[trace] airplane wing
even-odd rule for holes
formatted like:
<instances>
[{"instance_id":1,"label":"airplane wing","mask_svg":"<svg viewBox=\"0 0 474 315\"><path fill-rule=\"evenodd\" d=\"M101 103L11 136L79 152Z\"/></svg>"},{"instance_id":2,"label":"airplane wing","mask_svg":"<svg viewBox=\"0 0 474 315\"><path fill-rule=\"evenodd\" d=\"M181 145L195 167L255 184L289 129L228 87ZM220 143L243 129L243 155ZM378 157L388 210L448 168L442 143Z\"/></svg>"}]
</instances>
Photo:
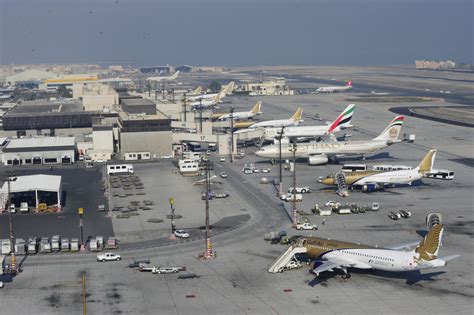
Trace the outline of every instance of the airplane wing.
<instances>
[{"instance_id":1,"label":"airplane wing","mask_svg":"<svg viewBox=\"0 0 474 315\"><path fill-rule=\"evenodd\" d=\"M321 272L328 271L332 271L335 269L350 267L357 265L357 262L352 260L340 257L334 257L322 262L322 264L313 270L313 273L317 275L318 276Z\"/></svg>"},{"instance_id":2,"label":"airplane wing","mask_svg":"<svg viewBox=\"0 0 474 315\"><path fill-rule=\"evenodd\" d=\"M393 246L387 247L387 249L396 250L402 250L409 249L414 246L418 245L420 243L419 239L418 241L414 241L409 243L395 245Z\"/></svg>"}]
</instances>

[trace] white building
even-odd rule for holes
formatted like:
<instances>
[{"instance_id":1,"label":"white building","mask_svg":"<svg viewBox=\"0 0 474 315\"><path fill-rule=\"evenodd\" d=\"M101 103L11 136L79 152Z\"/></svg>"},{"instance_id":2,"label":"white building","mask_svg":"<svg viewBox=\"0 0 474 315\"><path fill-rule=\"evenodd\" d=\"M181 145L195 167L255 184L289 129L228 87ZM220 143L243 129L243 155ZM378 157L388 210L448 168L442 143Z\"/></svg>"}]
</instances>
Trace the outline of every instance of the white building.
<instances>
[{"instance_id":1,"label":"white building","mask_svg":"<svg viewBox=\"0 0 474 315\"><path fill-rule=\"evenodd\" d=\"M73 98L78 99L82 99L83 105L85 111L102 111L105 109L112 109L113 106L119 104L119 95L112 87L107 84L97 83L77 83L72 86L73 94Z\"/></svg>"},{"instance_id":2,"label":"white building","mask_svg":"<svg viewBox=\"0 0 474 315\"><path fill-rule=\"evenodd\" d=\"M294 95L294 91L290 87L286 85L286 80L283 78L275 78L275 79L267 81L256 83L245 83L240 86L240 90L243 91L249 92L250 95L265 95L269 96L284 95L288 96L289 95Z\"/></svg>"},{"instance_id":3,"label":"white building","mask_svg":"<svg viewBox=\"0 0 474 315\"><path fill-rule=\"evenodd\" d=\"M71 164L75 162L76 145L74 137L42 137L40 138L28 138L10 139L7 144L3 147L2 162L5 165L25 165L58 164Z\"/></svg>"}]
</instances>

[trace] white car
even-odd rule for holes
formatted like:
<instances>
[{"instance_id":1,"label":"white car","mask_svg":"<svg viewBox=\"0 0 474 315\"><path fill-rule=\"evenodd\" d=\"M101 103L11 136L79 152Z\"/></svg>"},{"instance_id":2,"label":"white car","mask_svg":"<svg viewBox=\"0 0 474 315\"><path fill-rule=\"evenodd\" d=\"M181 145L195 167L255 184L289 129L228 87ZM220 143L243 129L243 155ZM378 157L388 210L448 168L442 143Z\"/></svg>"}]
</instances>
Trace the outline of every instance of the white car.
<instances>
[{"instance_id":1,"label":"white car","mask_svg":"<svg viewBox=\"0 0 474 315\"><path fill-rule=\"evenodd\" d=\"M4 286L4 284L1 280L0 282L0 288L3 288Z\"/></svg>"},{"instance_id":2,"label":"white car","mask_svg":"<svg viewBox=\"0 0 474 315\"><path fill-rule=\"evenodd\" d=\"M220 162L226 162L226 158L223 156L220 157Z\"/></svg>"},{"instance_id":3,"label":"white car","mask_svg":"<svg viewBox=\"0 0 474 315\"><path fill-rule=\"evenodd\" d=\"M296 193L299 194L310 193L311 191L311 187L307 186L302 186L304 187L297 187L294 189L293 187L289 187L288 192L290 193L294 193L295 191L293 190L296 190Z\"/></svg>"},{"instance_id":4,"label":"white car","mask_svg":"<svg viewBox=\"0 0 474 315\"><path fill-rule=\"evenodd\" d=\"M295 228L298 230L316 230L318 229L317 225L314 225L308 222L303 222L305 223L297 223Z\"/></svg>"},{"instance_id":5,"label":"white car","mask_svg":"<svg viewBox=\"0 0 474 315\"><path fill-rule=\"evenodd\" d=\"M253 173L259 173L260 172L258 168L254 168L253 171Z\"/></svg>"},{"instance_id":6,"label":"white car","mask_svg":"<svg viewBox=\"0 0 474 315\"><path fill-rule=\"evenodd\" d=\"M157 274L162 274L177 273L181 271L181 268L179 267L160 267L153 270L152 273Z\"/></svg>"},{"instance_id":7,"label":"white car","mask_svg":"<svg viewBox=\"0 0 474 315\"><path fill-rule=\"evenodd\" d=\"M165 155L161 156L161 159L171 159L174 157L171 155Z\"/></svg>"},{"instance_id":8,"label":"white car","mask_svg":"<svg viewBox=\"0 0 474 315\"><path fill-rule=\"evenodd\" d=\"M270 173L270 168L263 168L262 171L262 173Z\"/></svg>"},{"instance_id":9,"label":"white car","mask_svg":"<svg viewBox=\"0 0 474 315\"><path fill-rule=\"evenodd\" d=\"M295 194L290 193L286 194L282 194L280 197L280 199L288 202L291 202L295 199L297 202L302 201L303 197L302 194Z\"/></svg>"},{"instance_id":10,"label":"white car","mask_svg":"<svg viewBox=\"0 0 474 315\"><path fill-rule=\"evenodd\" d=\"M103 262L110 261L119 261L121 260L121 256L117 254L111 253L109 253L105 252L107 253L102 253L97 255L97 261Z\"/></svg>"},{"instance_id":11,"label":"white car","mask_svg":"<svg viewBox=\"0 0 474 315\"><path fill-rule=\"evenodd\" d=\"M190 237L189 233L185 232L187 231L181 230L175 230L174 233L175 236L181 238L188 238Z\"/></svg>"},{"instance_id":12,"label":"white car","mask_svg":"<svg viewBox=\"0 0 474 315\"><path fill-rule=\"evenodd\" d=\"M229 175L225 172L220 172L220 174L219 174L221 178L227 178L228 176Z\"/></svg>"}]
</instances>

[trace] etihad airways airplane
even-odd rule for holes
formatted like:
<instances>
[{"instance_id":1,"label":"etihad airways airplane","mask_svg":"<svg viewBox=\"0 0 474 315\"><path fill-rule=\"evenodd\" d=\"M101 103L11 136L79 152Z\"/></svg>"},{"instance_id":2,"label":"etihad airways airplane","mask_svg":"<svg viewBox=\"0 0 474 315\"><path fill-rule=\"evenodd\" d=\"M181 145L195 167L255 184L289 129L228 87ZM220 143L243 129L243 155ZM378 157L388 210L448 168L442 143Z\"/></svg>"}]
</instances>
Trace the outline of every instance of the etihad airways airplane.
<instances>
[{"instance_id":1,"label":"etihad airways airplane","mask_svg":"<svg viewBox=\"0 0 474 315\"><path fill-rule=\"evenodd\" d=\"M262 114L261 108L262 102L258 101L250 111L239 112L229 113L225 113L215 114L211 115L211 118L216 119L220 121L228 120L232 118L232 116L234 120L241 120L253 118L254 116Z\"/></svg>"},{"instance_id":2,"label":"etihad airways airplane","mask_svg":"<svg viewBox=\"0 0 474 315\"><path fill-rule=\"evenodd\" d=\"M348 81L345 86L332 86L320 87L315 91L318 93L333 93L340 92L348 90L352 88L352 81Z\"/></svg>"},{"instance_id":3,"label":"etihad airways airplane","mask_svg":"<svg viewBox=\"0 0 474 315\"><path fill-rule=\"evenodd\" d=\"M177 71L171 76L162 76L148 77L147 80L150 81L160 82L165 81L171 81L177 79L180 72L181 71Z\"/></svg>"},{"instance_id":4,"label":"etihad airways airplane","mask_svg":"<svg viewBox=\"0 0 474 315\"><path fill-rule=\"evenodd\" d=\"M351 124L352 117L355 110L355 104L349 104L344 110L333 122L327 125L311 126L292 126L283 128L283 133L283 138L315 138L320 137L349 128L353 127ZM265 130L264 139L270 141L279 138L282 131L282 127L278 128L266 128Z\"/></svg>"},{"instance_id":5,"label":"etihad airways airplane","mask_svg":"<svg viewBox=\"0 0 474 315\"><path fill-rule=\"evenodd\" d=\"M423 178L432 171L437 150L432 148L425 156L416 168L399 170L389 171L376 170L353 172L343 172L346 183L351 186L358 186L362 187L369 184L373 184L380 188L389 185L396 185L407 184L411 185L412 182ZM337 185L336 177L334 173L324 178L321 182L326 185Z\"/></svg>"},{"instance_id":6,"label":"etihad airways airplane","mask_svg":"<svg viewBox=\"0 0 474 315\"><path fill-rule=\"evenodd\" d=\"M331 156L346 155L363 155L373 153L401 141L398 139L403 122L405 116L396 116L384 130L380 135L370 140L346 141L324 141L318 142L297 144L296 148L296 152L292 152L293 145L288 144L282 145L281 152L281 158L285 159L292 158L294 153L296 158L307 158L310 165L319 165L328 163ZM280 145L270 145L263 147L255 153L257 156L274 160L280 157Z\"/></svg>"},{"instance_id":7,"label":"etihad airways airplane","mask_svg":"<svg viewBox=\"0 0 474 315\"><path fill-rule=\"evenodd\" d=\"M296 243L306 249L306 254L315 261L314 268L312 272L317 276L326 271L342 270L343 274L343 278L350 279L350 274L347 268L367 269L371 270L375 269L394 272L401 272L441 267L446 266L448 261L459 257L459 255L454 255L442 257L438 257L444 227L439 224L435 224L424 238L420 241L385 248L335 240L312 237L302 237ZM411 250L415 245L418 245Z\"/></svg>"}]
</instances>

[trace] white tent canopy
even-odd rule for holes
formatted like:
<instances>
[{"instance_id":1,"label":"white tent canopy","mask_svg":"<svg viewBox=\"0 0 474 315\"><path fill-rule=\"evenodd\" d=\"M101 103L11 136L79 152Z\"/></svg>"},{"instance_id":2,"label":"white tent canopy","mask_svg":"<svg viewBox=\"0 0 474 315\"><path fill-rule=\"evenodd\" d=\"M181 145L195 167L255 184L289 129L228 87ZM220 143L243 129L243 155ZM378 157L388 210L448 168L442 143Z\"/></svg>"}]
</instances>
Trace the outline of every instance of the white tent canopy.
<instances>
[{"instance_id":1,"label":"white tent canopy","mask_svg":"<svg viewBox=\"0 0 474 315\"><path fill-rule=\"evenodd\" d=\"M30 191L34 191L36 196L36 205L38 208L38 191L57 192L57 203L59 207L61 206L60 202L62 191L62 182L61 184L62 176L51 175L39 174L37 175L17 176L14 180L10 181L10 193L26 192ZM4 207L8 197L8 182L6 181L2 187L0 191L2 198L2 207Z\"/></svg>"}]
</instances>

